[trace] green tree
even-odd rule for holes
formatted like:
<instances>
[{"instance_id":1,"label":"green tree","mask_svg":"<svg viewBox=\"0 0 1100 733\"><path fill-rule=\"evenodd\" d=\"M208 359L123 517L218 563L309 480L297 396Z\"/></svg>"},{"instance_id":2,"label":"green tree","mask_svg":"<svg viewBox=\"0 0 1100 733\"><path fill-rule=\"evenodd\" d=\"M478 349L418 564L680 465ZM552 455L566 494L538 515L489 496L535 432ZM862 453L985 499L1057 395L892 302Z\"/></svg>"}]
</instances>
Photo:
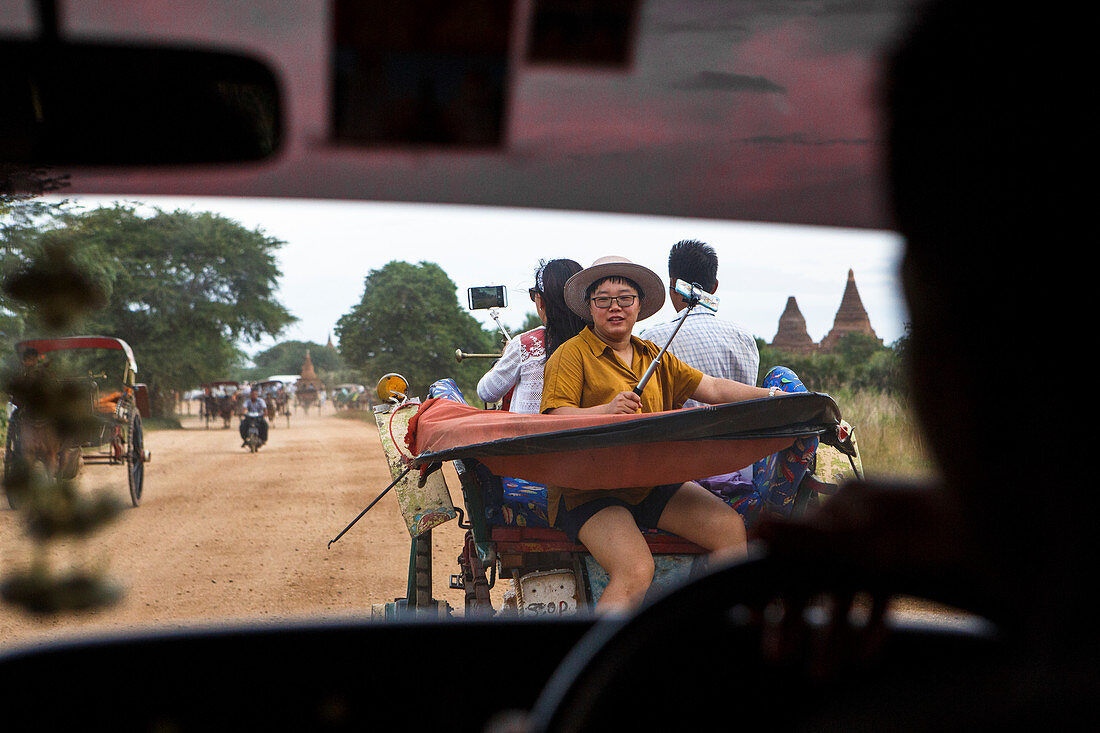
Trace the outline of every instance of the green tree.
<instances>
[{"instance_id":1,"label":"green tree","mask_svg":"<svg viewBox=\"0 0 1100 733\"><path fill-rule=\"evenodd\" d=\"M518 333L522 333L533 329L543 325L542 321L536 312L528 312L526 316L525 320L518 330Z\"/></svg>"},{"instance_id":2,"label":"green tree","mask_svg":"<svg viewBox=\"0 0 1100 733\"><path fill-rule=\"evenodd\" d=\"M412 395L424 396L429 385L437 379L452 376L471 402L476 401L476 384L487 365L469 361L456 364L455 351L481 352L496 347L495 335L486 331L459 303L454 283L437 264L426 262L416 264L394 261L366 275L361 301L339 320L335 330L339 340L341 354L348 365L360 368L372 383L387 372L399 373L409 381Z\"/></svg>"},{"instance_id":3,"label":"green tree","mask_svg":"<svg viewBox=\"0 0 1100 733\"><path fill-rule=\"evenodd\" d=\"M904 338L891 347L885 346L875 339L863 334L849 333L841 339L835 351L829 353L791 354L772 348L757 338L757 342L761 357L760 378L771 367L777 365L787 366L797 373L810 390L827 392L847 389L858 390L870 390L904 396L905 390L904 370L902 365L904 346Z\"/></svg>"},{"instance_id":4,"label":"green tree","mask_svg":"<svg viewBox=\"0 0 1100 733\"><path fill-rule=\"evenodd\" d=\"M867 334L853 332L843 335L837 345L836 352L845 364L857 364L869 361L875 353L882 352L884 348L881 341Z\"/></svg>"},{"instance_id":5,"label":"green tree","mask_svg":"<svg viewBox=\"0 0 1100 733\"><path fill-rule=\"evenodd\" d=\"M43 249L39 244L32 247L32 252L26 252L26 243L40 238L40 229L49 226L63 215L65 205L38 201L26 195L0 192L0 276L5 282L30 265L33 254L41 254ZM15 343L27 336L28 329L40 328L41 324L35 322L33 306L25 301L0 292L0 360L15 358L12 349ZM0 169L0 185L9 185Z\"/></svg>"},{"instance_id":6,"label":"green tree","mask_svg":"<svg viewBox=\"0 0 1100 733\"><path fill-rule=\"evenodd\" d=\"M278 333L295 318L275 299L275 287L280 274L273 252L283 243L216 214L157 210L144 217L133 206L119 204L89 211L54 210L49 217L15 229L4 229L5 269L38 260L47 249L62 247L102 290L105 305L86 319L81 330L123 338L134 348L139 370L138 379L149 386L155 415L168 415L174 407L170 394L225 375L242 357L237 345Z\"/></svg>"},{"instance_id":7,"label":"green tree","mask_svg":"<svg viewBox=\"0 0 1100 733\"><path fill-rule=\"evenodd\" d=\"M253 362L259 371L266 375L277 374L300 374L307 350L314 366L318 373L327 373L339 371L343 366L340 356L336 351L314 342L290 340L279 343L253 357Z\"/></svg>"}]
</instances>

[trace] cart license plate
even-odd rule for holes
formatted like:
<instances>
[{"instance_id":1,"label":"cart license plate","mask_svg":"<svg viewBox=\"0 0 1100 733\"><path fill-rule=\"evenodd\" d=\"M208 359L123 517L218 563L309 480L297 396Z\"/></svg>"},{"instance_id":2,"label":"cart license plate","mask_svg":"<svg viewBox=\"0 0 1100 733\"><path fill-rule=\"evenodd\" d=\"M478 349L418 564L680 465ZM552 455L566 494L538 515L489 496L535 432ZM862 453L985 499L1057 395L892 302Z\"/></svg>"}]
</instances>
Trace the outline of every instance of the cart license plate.
<instances>
[{"instance_id":1,"label":"cart license plate","mask_svg":"<svg viewBox=\"0 0 1100 733\"><path fill-rule=\"evenodd\" d=\"M526 616L553 616L574 614L577 610L575 574L570 570L555 570L530 573L519 579L520 614Z\"/></svg>"}]
</instances>

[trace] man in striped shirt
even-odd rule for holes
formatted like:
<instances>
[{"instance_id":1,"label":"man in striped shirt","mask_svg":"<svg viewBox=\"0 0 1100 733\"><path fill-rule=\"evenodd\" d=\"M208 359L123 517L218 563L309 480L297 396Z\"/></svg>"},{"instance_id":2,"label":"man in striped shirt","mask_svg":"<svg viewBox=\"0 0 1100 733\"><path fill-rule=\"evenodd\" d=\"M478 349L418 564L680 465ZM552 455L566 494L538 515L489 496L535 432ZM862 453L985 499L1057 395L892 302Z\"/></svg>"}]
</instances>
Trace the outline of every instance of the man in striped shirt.
<instances>
[{"instance_id":1,"label":"man in striped shirt","mask_svg":"<svg viewBox=\"0 0 1100 733\"><path fill-rule=\"evenodd\" d=\"M755 338L738 324L718 318L713 312L701 306L692 310L668 350L684 362L708 375L737 381L754 386L757 382L759 366L759 354ZM671 288L672 281L679 280L697 284L710 293L717 290L717 254L711 246L696 240L682 240L672 247L668 261L671 302L680 314L677 319L645 329L639 336L664 347L679 320L685 317L687 302ZM689 399L683 407L693 407L702 404Z\"/></svg>"}]
</instances>

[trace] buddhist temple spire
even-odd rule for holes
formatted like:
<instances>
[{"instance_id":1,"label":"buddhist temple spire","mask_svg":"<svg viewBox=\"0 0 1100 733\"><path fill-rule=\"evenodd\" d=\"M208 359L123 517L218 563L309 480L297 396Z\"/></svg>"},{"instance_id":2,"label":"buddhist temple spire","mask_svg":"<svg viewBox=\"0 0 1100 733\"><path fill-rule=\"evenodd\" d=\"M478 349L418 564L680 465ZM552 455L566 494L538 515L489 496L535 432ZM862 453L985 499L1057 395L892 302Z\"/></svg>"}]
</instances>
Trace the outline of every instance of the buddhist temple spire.
<instances>
[{"instance_id":1,"label":"buddhist temple spire","mask_svg":"<svg viewBox=\"0 0 1100 733\"><path fill-rule=\"evenodd\" d=\"M770 346L790 353L799 354L811 353L816 350L816 346L807 331L805 318L801 313L794 296L790 296L780 318L777 332Z\"/></svg>"},{"instance_id":2,"label":"buddhist temple spire","mask_svg":"<svg viewBox=\"0 0 1100 733\"><path fill-rule=\"evenodd\" d=\"M302 369L301 376L304 378L316 378L316 373L311 358L310 352L307 348L305 355L305 358Z\"/></svg>"},{"instance_id":3,"label":"buddhist temple spire","mask_svg":"<svg viewBox=\"0 0 1100 733\"><path fill-rule=\"evenodd\" d=\"M310 352L307 348L300 376L297 383L300 389L310 385L319 389L324 388L317 375L311 357Z\"/></svg>"},{"instance_id":4,"label":"buddhist temple spire","mask_svg":"<svg viewBox=\"0 0 1100 733\"><path fill-rule=\"evenodd\" d=\"M854 271L850 269L842 300L835 317L833 327L822 341L820 347L822 351L827 352L834 350L842 338L849 333L860 333L877 338L858 292L854 275Z\"/></svg>"}]
</instances>

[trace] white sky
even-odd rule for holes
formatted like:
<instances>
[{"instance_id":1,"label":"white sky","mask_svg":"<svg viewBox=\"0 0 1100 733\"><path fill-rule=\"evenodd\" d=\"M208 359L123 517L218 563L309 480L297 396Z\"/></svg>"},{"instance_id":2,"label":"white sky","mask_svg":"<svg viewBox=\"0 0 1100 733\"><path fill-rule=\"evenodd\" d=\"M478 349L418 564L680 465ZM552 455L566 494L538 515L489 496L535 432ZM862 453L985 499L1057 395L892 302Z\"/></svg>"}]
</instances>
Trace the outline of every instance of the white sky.
<instances>
[{"instance_id":1,"label":"white sky","mask_svg":"<svg viewBox=\"0 0 1100 733\"><path fill-rule=\"evenodd\" d=\"M811 337L819 342L831 327L851 268L875 333L889 345L903 334L906 317L897 274L902 239L893 233L726 222L698 219L458 206L282 199L66 196L68 200L89 208L121 201L144 202L165 210L212 211L287 243L277 253L283 275L277 297L299 320L276 339L245 347L253 355L283 339L325 343L339 318L360 301L365 275L393 260L437 262L456 284L460 303L465 307L467 286L506 285L510 304L500 318L511 332L533 311L526 293L540 258L568 257L586 266L600 256L617 254L649 267L667 280L667 250L679 239L699 239L714 246L719 256L719 315L741 324L756 336L771 342L788 297L795 296ZM640 326L669 319L674 311L667 303L664 309ZM487 311L474 311L478 321L495 328Z\"/></svg>"}]
</instances>

